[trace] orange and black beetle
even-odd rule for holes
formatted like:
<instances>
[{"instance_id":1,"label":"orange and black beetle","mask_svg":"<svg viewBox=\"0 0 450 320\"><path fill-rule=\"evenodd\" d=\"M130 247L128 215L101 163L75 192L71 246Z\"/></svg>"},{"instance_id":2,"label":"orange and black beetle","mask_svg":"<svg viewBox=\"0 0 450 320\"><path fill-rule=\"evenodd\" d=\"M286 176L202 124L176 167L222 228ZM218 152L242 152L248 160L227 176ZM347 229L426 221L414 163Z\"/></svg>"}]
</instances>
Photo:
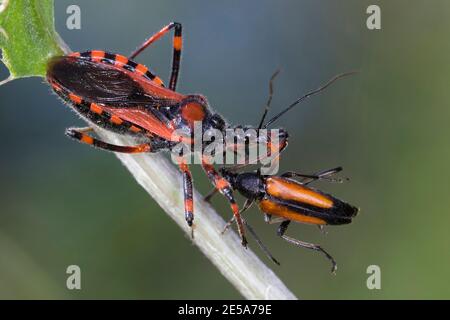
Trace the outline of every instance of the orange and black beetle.
<instances>
[{"instance_id":1,"label":"orange and black beetle","mask_svg":"<svg viewBox=\"0 0 450 320\"><path fill-rule=\"evenodd\" d=\"M334 179L330 177L343 169L339 167L311 175L307 175L294 172L287 172L279 176L266 176L261 174L260 170L253 172L238 173L222 168L220 173L231 185L234 190L238 190L247 199L241 213L247 209L256 202L261 210L265 215L265 221L269 223L281 222L276 234L287 241L298 246L320 251L325 254L332 263L332 272L336 271L336 263L332 256L319 246L298 240L284 235L291 221L308 224L317 225L321 227L325 225L340 225L350 223L357 214L359 209L331 195L308 186L312 182L318 180L326 180L339 182L343 179ZM257 237L258 242L271 259L278 263L270 254ZM302 179L297 182L294 177ZM247 228L251 230L245 220Z\"/></svg>"}]
</instances>

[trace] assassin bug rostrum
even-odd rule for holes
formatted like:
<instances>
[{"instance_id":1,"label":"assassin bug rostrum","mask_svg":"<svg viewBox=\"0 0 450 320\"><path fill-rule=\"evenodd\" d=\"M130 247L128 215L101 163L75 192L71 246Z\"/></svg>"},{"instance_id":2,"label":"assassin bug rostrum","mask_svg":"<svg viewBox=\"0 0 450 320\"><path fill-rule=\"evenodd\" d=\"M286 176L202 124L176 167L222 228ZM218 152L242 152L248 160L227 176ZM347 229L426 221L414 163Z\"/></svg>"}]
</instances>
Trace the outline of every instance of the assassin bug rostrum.
<instances>
[{"instance_id":1,"label":"assassin bug rostrum","mask_svg":"<svg viewBox=\"0 0 450 320\"><path fill-rule=\"evenodd\" d=\"M94 138L88 134L93 128L70 128L65 131L69 137L104 150L127 153L157 152L161 150L171 150L179 143L193 144L192 135L194 123L198 121L202 122L202 130L215 129L222 132L231 127L219 114L212 112L206 98L201 95L185 95L177 92L176 88L180 66L182 43L182 27L180 23L172 22L153 35L128 57L99 50L83 52L75 52L65 56L54 57L48 64L47 79L55 93L90 123L119 134L124 134L135 137L137 144L133 146L118 146ZM163 81L143 65L131 60L170 30L174 30L172 70L168 89L164 86ZM210 158L202 154L201 159L203 169L217 190L224 195L230 204L243 245L247 244L238 207L230 183L216 171ZM192 177L186 161L180 156L178 164L182 173L185 204L185 218L190 227L193 223L194 215ZM258 137L257 141L266 144L269 152L281 152L287 145L288 134L281 128L278 135L279 145L274 145L269 137ZM264 129L285 112L304 99L322 90L347 73L335 77L324 86L304 96L265 124ZM267 110L266 109L258 129L261 129ZM180 129L184 135L174 134ZM232 145L226 148L238 148Z\"/></svg>"},{"instance_id":2,"label":"assassin bug rostrum","mask_svg":"<svg viewBox=\"0 0 450 320\"><path fill-rule=\"evenodd\" d=\"M238 190L246 199L241 213L250 208L255 201L264 214L266 223L280 223L277 232L278 236L295 245L319 251L323 253L332 263L332 272L336 272L337 264L331 255L318 245L298 240L285 235L287 229L291 221L319 226L321 228L325 225L340 225L350 223L357 214L359 209L331 195L308 186L312 182L319 180L324 180L341 182L343 179L335 179L330 177L341 171L340 167L309 175L293 172L287 172L279 176L266 176L261 174L259 170L252 172L237 173L225 168L220 169L221 174L230 184L234 190ZM273 257L243 217L243 222L266 254L276 263L280 264ZM232 220L226 225L224 232L228 227ZM292 178L301 178L298 182Z\"/></svg>"}]
</instances>

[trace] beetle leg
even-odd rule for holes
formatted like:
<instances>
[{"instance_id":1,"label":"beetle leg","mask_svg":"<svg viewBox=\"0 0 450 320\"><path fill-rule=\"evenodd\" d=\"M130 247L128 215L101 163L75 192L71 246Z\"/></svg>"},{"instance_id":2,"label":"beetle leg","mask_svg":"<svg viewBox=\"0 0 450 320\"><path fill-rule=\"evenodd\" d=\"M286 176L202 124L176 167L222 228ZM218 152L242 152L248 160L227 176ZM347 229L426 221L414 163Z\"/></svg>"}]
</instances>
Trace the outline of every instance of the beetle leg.
<instances>
[{"instance_id":1,"label":"beetle leg","mask_svg":"<svg viewBox=\"0 0 450 320\"><path fill-rule=\"evenodd\" d=\"M265 222L269 224L273 224L280 223L286 221L286 219L285 218L277 217L274 218L272 215L266 214L264 218Z\"/></svg>"},{"instance_id":2,"label":"beetle leg","mask_svg":"<svg viewBox=\"0 0 450 320\"><path fill-rule=\"evenodd\" d=\"M173 53L172 68L170 80L169 85L169 89L175 91L177 83L180 66L182 45L182 24L175 22L171 22L149 38L130 55L128 59L133 59L149 46L160 38L172 29L174 29L173 46Z\"/></svg>"},{"instance_id":3,"label":"beetle leg","mask_svg":"<svg viewBox=\"0 0 450 320\"><path fill-rule=\"evenodd\" d=\"M342 171L342 167L338 167L336 168L330 169L322 171L319 172L311 175L294 172L289 171L282 174L281 177L290 178L294 177L298 177L304 179L300 182L305 185L318 180L326 180L330 182L342 183L345 180L340 178L334 179L336 178L330 178L330 175L331 176L341 171Z\"/></svg>"},{"instance_id":4,"label":"beetle leg","mask_svg":"<svg viewBox=\"0 0 450 320\"><path fill-rule=\"evenodd\" d=\"M336 273L337 265L333 257L322 248L318 245L298 240L285 235L285 233L290 223L290 220L285 220L287 221L282 222L279 227L276 234L288 242L300 247L301 247L318 251L322 252L331 262L332 264L332 268L331 272L334 274Z\"/></svg>"},{"instance_id":5,"label":"beetle leg","mask_svg":"<svg viewBox=\"0 0 450 320\"><path fill-rule=\"evenodd\" d=\"M205 196L204 196L203 200L206 202L210 203L212 198L218 191L219 190L215 188L213 189Z\"/></svg>"},{"instance_id":6,"label":"beetle leg","mask_svg":"<svg viewBox=\"0 0 450 320\"><path fill-rule=\"evenodd\" d=\"M246 199L246 200L243 207L240 211L240 215L241 214L251 207L254 202L254 200L252 199ZM234 215L226 224L224 227L224 228L221 233L224 234L228 229L234 221L235 219ZM216 188L215 190L217 190Z\"/></svg>"}]
</instances>

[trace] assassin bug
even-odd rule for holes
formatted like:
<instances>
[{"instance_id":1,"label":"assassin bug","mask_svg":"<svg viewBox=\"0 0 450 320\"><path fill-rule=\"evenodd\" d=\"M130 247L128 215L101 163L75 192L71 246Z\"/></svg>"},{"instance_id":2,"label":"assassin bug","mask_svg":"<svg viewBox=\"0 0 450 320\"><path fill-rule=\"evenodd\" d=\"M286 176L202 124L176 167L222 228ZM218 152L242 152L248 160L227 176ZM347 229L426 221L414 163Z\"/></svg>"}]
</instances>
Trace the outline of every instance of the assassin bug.
<instances>
[{"instance_id":1,"label":"assassin bug","mask_svg":"<svg viewBox=\"0 0 450 320\"><path fill-rule=\"evenodd\" d=\"M266 223L280 223L277 232L278 236L291 243L298 246L322 252L332 262L332 273L336 272L337 264L331 255L318 245L298 240L285 235L288 227L292 221L300 223L316 225L321 228L325 225L340 225L350 223L357 214L359 209L331 195L308 186L312 181L325 180L337 182L342 182L342 179L335 179L330 176L342 171L341 167L323 171L309 175L293 172L287 172L279 176L263 176L259 170L253 172L237 173L225 168L220 169L221 174L230 184L234 190L238 190L246 199L241 213L248 209L256 202L264 214ZM243 218L242 219L250 233L254 235L257 242L263 250L275 263L279 264L270 253ZM225 227L224 231L230 226L232 219ZM298 182L292 178L301 178Z\"/></svg>"},{"instance_id":2,"label":"assassin bug","mask_svg":"<svg viewBox=\"0 0 450 320\"><path fill-rule=\"evenodd\" d=\"M90 123L119 134L125 134L136 138L137 144L133 146L118 146L96 139L88 134L93 128L70 128L65 131L68 136L83 143L102 149L116 152L129 153L156 152L163 150L171 150L180 142L193 146L193 127L195 122L201 121L203 132L213 129L223 132L231 126L218 114L212 111L205 97L201 95L185 95L177 92L176 88L180 66L182 43L182 27L180 23L172 22L153 35L128 57L99 50L83 52L74 52L65 56L54 57L50 60L47 70L47 80L55 93L74 110ZM171 30L174 30L172 69L168 88L164 85L162 80L143 65L133 61L142 51ZM226 198L230 204L243 245L247 244L238 206L234 198L231 186L213 167L211 158L202 154L202 167L213 184ZM185 219L190 227L193 223L194 215L192 177L186 162L181 156L178 162L183 178L185 206ZM269 137L258 137L257 142L266 144L269 152L281 152L287 145L288 133L280 128L278 137L279 143L274 145ZM340 77L348 74L342 74L333 79L323 87L304 96L287 109L283 113L305 98L322 90ZM265 128L278 118L280 114L265 123ZM231 145L226 148L237 149L238 145ZM180 129L184 134L176 134ZM267 111L261 122L261 128Z\"/></svg>"}]
</instances>

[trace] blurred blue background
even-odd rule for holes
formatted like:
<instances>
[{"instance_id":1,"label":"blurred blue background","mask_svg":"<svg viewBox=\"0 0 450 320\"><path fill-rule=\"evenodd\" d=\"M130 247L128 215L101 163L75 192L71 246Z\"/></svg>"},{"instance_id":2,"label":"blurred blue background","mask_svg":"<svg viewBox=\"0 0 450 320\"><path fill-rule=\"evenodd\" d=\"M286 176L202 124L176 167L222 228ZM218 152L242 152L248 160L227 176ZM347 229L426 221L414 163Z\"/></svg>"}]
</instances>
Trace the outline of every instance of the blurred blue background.
<instances>
[{"instance_id":1,"label":"blurred blue background","mask_svg":"<svg viewBox=\"0 0 450 320\"><path fill-rule=\"evenodd\" d=\"M276 83L272 114L337 73L357 69L361 74L344 80L300 106L277 123L290 131L290 144L282 159L282 169L310 172L342 165L351 181L341 185L318 183L320 188L361 207L360 214L351 225L327 228L327 236L310 226L294 225L288 230L291 236L323 245L337 260L339 267L336 277L330 274L328 261L319 254L291 246L276 237L276 226L266 225L256 207L247 216L282 265L273 269L298 297L313 299L371 299L450 298L449 213L449 112L450 93L448 89L450 6L449 1L376 1L382 12L382 30L371 31L366 28L366 9L373 1L267 1L180 1L57 0L55 11L57 31L73 50L100 49L126 54L171 20L183 23L185 39L179 92L205 94L214 108L233 123L257 124L267 97L268 79L277 68L282 68ZM0 133L2 140L0 165L0 298L191 298L242 298L138 185L112 154L92 149L69 140L63 134L66 127L84 123L52 94L42 79L31 78L12 82L0 87ZM163 39L137 59L167 80L171 58L171 37ZM82 291L66 290L66 266L78 264L82 271ZM72 3L81 6L82 30L67 30L66 25L66 7ZM382 274L382 290L367 290L366 267L379 264ZM196 186L205 193L211 188L200 168L193 168ZM219 196L213 203L225 218L231 216L227 204ZM6 77L7 71L2 65L1 76Z\"/></svg>"}]
</instances>

